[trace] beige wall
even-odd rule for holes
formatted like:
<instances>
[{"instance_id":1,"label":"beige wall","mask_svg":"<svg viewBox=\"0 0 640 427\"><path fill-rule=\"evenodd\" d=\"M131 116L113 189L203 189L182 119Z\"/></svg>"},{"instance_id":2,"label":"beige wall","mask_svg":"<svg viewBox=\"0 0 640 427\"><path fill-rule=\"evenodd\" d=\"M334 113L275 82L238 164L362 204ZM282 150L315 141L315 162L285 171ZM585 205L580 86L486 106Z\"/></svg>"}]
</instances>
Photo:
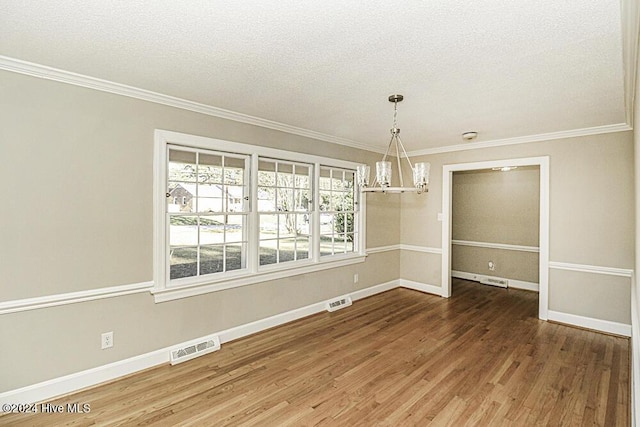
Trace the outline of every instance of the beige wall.
<instances>
[{"instance_id":1,"label":"beige wall","mask_svg":"<svg viewBox=\"0 0 640 427\"><path fill-rule=\"evenodd\" d=\"M367 213L367 225L368 223L366 247L370 248L374 248L398 244L400 241L400 194L393 194L366 193Z\"/></svg>"},{"instance_id":2,"label":"beige wall","mask_svg":"<svg viewBox=\"0 0 640 427\"><path fill-rule=\"evenodd\" d=\"M427 247L427 252L403 250L370 255L365 263L158 304L146 293L4 315L0 315L0 341L18 349L37 349L33 351L0 351L0 392L5 391L127 358L314 303L336 295L401 278L440 286L441 255L429 250L441 248L441 225L436 216L442 209L442 164L549 155L551 160L551 260L608 267L634 268L633 162L632 132L626 132L420 157L432 163L431 191L425 197L368 195L368 248L401 244ZM157 128L373 164L380 155L129 98L7 72L0 72L0 181L10 190L4 194L0 220L0 302L149 281L152 277L152 171L153 131ZM550 308L586 316L629 323L629 284L603 275L597 283L569 275L552 275L550 285ZM114 331L114 348L102 352L99 348L101 332ZM359 273L360 283L353 285L353 273ZM602 289L612 294L602 299Z\"/></svg>"},{"instance_id":3,"label":"beige wall","mask_svg":"<svg viewBox=\"0 0 640 427\"><path fill-rule=\"evenodd\" d=\"M493 243L537 247L539 242L539 168L530 166L511 170L507 172L488 170L461 171L453 173L452 186L452 239L481 243ZM507 250L488 247L472 247L453 244L451 251L452 270L538 283L539 270L538 253L534 252ZM488 266L489 261L493 262L495 270L490 270Z\"/></svg>"},{"instance_id":4,"label":"beige wall","mask_svg":"<svg viewBox=\"0 0 640 427\"><path fill-rule=\"evenodd\" d=\"M507 172L487 170L463 171L453 173L452 192L452 239L491 243L500 243L527 246L538 246L539 236L539 167L521 167Z\"/></svg>"},{"instance_id":5,"label":"beige wall","mask_svg":"<svg viewBox=\"0 0 640 427\"><path fill-rule=\"evenodd\" d=\"M411 245L442 249L442 223L437 220L437 213L442 211L442 171L444 165L529 157L548 156L550 160L550 261L591 266L634 269L634 233L633 132L619 132L549 141L429 155L416 157L414 161L428 161L432 163L430 190L427 197L418 199L413 195L403 195L401 213L401 243ZM548 285L550 294L549 309L599 319L630 324L630 279L621 286L617 277L600 274L597 288L573 275L553 274ZM406 278L404 266L411 260L413 280L441 286L441 279L433 282L432 270L440 267L442 257L403 249L401 256L401 277ZM559 300L567 288L576 294L573 301ZM611 298L602 299L600 286L606 286L612 293Z\"/></svg>"},{"instance_id":6,"label":"beige wall","mask_svg":"<svg viewBox=\"0 0 640 427\"><path fill-rule=\"evenodd\" d=\"M7 72L0 72L0 179L5 189L0 217L0 302L151 281L153 208L152 171L154 129L158 128L342 159L373 163L380 155L359 150L111 94ZM0 352L0 392L13 389L131 357L304 306L359 289L397 279L400 268L399 252L370 255L364 263L158 304L148 293L0 315L0 342L17 350ZM377 246L399 244L399 198L375 199L370 197L368 241ZM114 331L114 348L100 351L100 333ZM359 284L353 285L353 273L359 273Z\"/></svg>"},{"instance_id":7,"label":"beige wall","mask_svg":"<svg viewBox=\"0 0 640 427\"><path fill-rule=\"evenodd\" d=\"M550 284L549 295L550 302L549 309L561 313L567 313L595 319L600 319L629 325L631 321L630 310L630 281L629 277L607 276L585 272L551 269L549 277Z\"/></svg>"}]
</instances>

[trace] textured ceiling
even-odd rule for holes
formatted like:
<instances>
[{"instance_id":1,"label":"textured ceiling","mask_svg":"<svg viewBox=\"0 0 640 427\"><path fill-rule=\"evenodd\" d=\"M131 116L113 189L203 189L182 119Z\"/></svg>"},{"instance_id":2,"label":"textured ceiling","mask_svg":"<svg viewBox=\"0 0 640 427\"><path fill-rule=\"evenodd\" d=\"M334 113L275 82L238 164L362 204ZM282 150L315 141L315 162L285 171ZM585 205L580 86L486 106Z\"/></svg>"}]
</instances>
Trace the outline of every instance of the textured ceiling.
<instances>
[{"instance_id":1,"label":"textured ceiling","mask_svg":"<svg viewBox=\"0 0 640 427\"><path fill-rule=\"evenodd\" d=\"M281 0L241 1L233 0L147 1L61 0L57 1L5 0L0 2L0 55L149 90L366 144L378 149L387 145L393 110L386 97L394 92L404 94L405 100L399 107L398 123L407 149L412 151L463 143L460 133L471 130L479 132L478 142L624 123L625 115L620 4L618 0L520 1L417 0L360 2Z\"/></svg>"}]
</instances>

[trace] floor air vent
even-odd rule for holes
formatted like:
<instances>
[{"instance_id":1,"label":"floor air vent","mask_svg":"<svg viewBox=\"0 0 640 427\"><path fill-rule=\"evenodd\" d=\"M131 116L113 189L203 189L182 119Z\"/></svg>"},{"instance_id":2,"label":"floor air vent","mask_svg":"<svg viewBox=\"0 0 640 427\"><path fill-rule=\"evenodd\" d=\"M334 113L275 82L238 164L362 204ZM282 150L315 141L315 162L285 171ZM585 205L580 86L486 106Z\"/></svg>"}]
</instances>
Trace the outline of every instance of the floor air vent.
<instances>
[{"instance_id":1,"label":"floor air vent","mask_svg":"<svg viewBox=\"0 0 640 427\"><path fill-rule=\"evenodd\" d=\"M342 308L347 307L352 305L352 300L350 296L343 296L345 297L340 297L336 299L328 301L326 304L326 307L327 311L332 312L338 310Z\"/></svg>"},{"instance_id":2,"label":"floor air vent","mask_svg":"<svg viewBox=\"0 0 640 427\"><path fill-rule=\"evenodd\" d=\"M506 288L508 287L508 280L499 278L486 277L482 277L479 283L495 286Z\"/></svg>"},{"instance_id":3,"label":"floor air vent","mask_svg":"<svg viewBox=\"0 0 640 427\"><path fill-rule=\"evenodd\" d=\"M212 352L220 349L220 341L218 336L213 336L185 344L180 347L172 350L170 354L170 358L171 366Z\"/></svg>"}]
</instances>

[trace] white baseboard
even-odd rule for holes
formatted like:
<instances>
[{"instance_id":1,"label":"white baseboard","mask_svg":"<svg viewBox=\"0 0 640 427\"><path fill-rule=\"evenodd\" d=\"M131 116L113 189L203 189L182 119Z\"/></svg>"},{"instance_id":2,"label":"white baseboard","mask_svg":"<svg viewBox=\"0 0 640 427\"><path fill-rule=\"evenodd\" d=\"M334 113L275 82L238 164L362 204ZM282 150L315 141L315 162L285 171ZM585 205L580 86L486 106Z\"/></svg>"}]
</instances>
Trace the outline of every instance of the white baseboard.
<instances>
[{"instance_id":1,"label":"white baseboard","mask_svg":"<svg viewBox=\"0 0 640 427\"><path fill-rule=\"evenodd\" d=\"M631 325L615 322L587 317L549 310L548 313L548 320L598 331L622 336L631 337L632 329Z\"/></svg>"},{"instance_id":2,"label":"white baseboard","mask_svg":"<svg viewBox=\"0 0 640 427\"><path fill-rule=\"evenodd\" d=\"M178 347L182 347L194 340L188 340L186 342L94 368L75 373L6 392L0 393L0 405L7 403L36 403L74 392L139 371L170 362L170 351ZM213 334L218 335L222 344L311 315L325 311L327 301L323 301L219 332ZM398 280L388 282L353 292L349 294L353 300L358 300L401 286Z\"/></svg>"},{"instance_id":3,"label":"white baseboard","mask_svg":"<svg viewBox=\"0 0 640 427\"><path fill-rule=\"evenodd\" d=\"M513 279L494 276L489 276L485 275L451 270L451 276L457 278L474 281L479 281L490 278L495 279L500 279L509 281L508 287L510 288L526 290L532 291L539 292L539 284L537 283Z\"/></svg>"},{"instance_id":4,"label":"white baseboard","mask_svg":"<svg viewBox=\"0 0 640 427\"><path fill-rule=\"evenodd\" d=\"M228 329L217 333L222 344L235 340L287 323L324 311L326 302L324 301L266 318Z\"/></svg>"},{"instance_id":5,"label":"white baseboard","mask_svg":"<svg viewBox=\"0 0 640 427\"><path fill-rule=\"evenodd\" d=\"M141 355L68 375L6 392L0 393L0 404L13 404L42 402L53 397L64 395L148 368L169 362L170 348L165 348Z\"/></svg>"},{"instance_id":6,"label":"white baseboard","mask_svg":"<svg viewBox=\"0 0 640 427\"><path fill-rule=\"evenodd\" d=\"M220 338L221 343L225 343L293 321L324 311L326 308L326 301L317 303L266 318L236 327L217 333ZM347 294L355 301L361 299L399 287L398 281L394 280L383 284L377 285Z\"/></svg>"},{"instance_id":7,"label":"white baseboard","mask_svg":"<svg viewBox=\"0 0 640 427\"><path fill-rule=\"evenodd\" d=\"M400 280L396 279L396 280L391 281L378 285L366 288L361 290L355 291L349 294L354 301L366 298L401 286L400 284Z\"/></svg>"},{"instance_id":8,"label":"white baseboard","mask_svg":"<svg viewBox=\"0 0 640 427\"><path fill-rule=\"evenodd\" d=\"M398 284L402 287L419 291L426 293L433 294L440 296L444 295L443 294L443 290L441 286L437 286L409 280L405 279L400 279Z\"/></svg>"}]
</instances>

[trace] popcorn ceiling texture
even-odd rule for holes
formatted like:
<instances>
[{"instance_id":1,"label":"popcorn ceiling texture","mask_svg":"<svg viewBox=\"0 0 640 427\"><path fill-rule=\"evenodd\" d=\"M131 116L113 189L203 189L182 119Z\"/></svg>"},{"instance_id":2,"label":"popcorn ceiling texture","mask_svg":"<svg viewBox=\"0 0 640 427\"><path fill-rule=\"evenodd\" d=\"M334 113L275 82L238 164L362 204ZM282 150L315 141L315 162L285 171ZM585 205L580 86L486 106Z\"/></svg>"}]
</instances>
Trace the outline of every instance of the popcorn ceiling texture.
<instances>
[{"instance_id":1,"label":"popcorn ceiling texture","mask_svg":"<svg viewBox=\"0 0 640 427\"><path fill-rule=\"evenodd\" d=\"M478 141L491 140L621 123L625 121L620 6L617 0L506 2L502 0L469 1L376 1L368 2L268 0L238 2L229 0L176 2L167 0L150 2L70 0L52 2L9 0L0 2L0 55L96 77L381 147L386 145L393 112L386 98L391 93L404 93L398 123L408 151L462 143L461 133L473 129L480 133Z\"/></svg>"}]
</instances>

